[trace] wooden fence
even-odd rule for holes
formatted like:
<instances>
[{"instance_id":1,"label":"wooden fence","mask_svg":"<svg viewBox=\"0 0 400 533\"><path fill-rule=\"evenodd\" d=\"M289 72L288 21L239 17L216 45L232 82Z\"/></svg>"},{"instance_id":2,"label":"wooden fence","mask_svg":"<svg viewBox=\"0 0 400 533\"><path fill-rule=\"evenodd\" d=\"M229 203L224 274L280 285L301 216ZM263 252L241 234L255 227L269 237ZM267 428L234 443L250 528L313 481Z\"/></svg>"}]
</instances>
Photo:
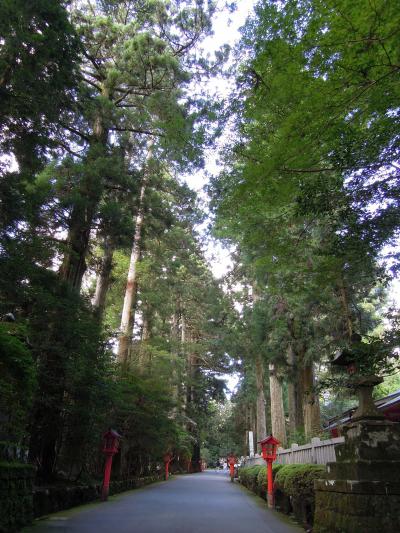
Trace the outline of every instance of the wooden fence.
<instances>
[{"instance_id":1,"label":"wooden fence","mask_svg":"<svg viewBox=\"0 0 400 533\"><path fill-rule=\"evenodd\" d=\"M320 440L318 437L311 439L311 443L303 445L292 444L290 448L286 449L278 448L276 463L283 464L308 463L325 465L329 462L336 462L335 445L344 442L344 437L339 437L326 440ZM265 463L261 456L257 455L251 458L248 457L244 458L244 463L249 466Z\"/></svg>"}]
</instances>

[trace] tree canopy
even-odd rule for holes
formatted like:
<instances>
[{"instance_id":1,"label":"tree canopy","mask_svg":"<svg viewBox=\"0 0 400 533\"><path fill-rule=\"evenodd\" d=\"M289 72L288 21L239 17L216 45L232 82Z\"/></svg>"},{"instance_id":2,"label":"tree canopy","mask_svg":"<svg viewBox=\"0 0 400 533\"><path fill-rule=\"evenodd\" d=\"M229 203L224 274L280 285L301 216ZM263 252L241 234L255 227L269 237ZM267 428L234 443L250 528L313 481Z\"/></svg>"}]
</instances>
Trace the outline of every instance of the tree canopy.
<instances>
[{"instance_id":1,"label":"tree canopy","mask_svg":"<svg viewBox=\"0 0 400 533\"><path fill-rule=\"evenodd\" d=\"M204 39L213 35L213 20L219 10L232 11L232 4L198 0L3 1L0 6L0 327L0 438L27 447L40 481L98 479L102 468L99 441L104 430L114 426L124 437L115 474L123 478L156 472L165 453L173 454L175 470L199 470L203 457L215 464L230 451L246 454L248 431L259 441L272 431L282 444L322 434L321 422L350 405L351 379L329 368L335 349L352 350L358 374L390 375L381 388L383 394L398 386L398 313L387 304L387 284L398 268L399 206L399 52L400 12L394 2L359 0L260 0L244 27L227 69L229 47L225 45L212 56L203 47ZM204 168L210 150L216 150L222 163L207 185L208 208L183 178ZM231 247L232 268L223 279L216 279L205 255L210 236ZM223 73L234 87L227 99L211 97L206 83ZM226 376L235 375L239 382L235 392L227 393Z\"/></svg>"}]
</instances>

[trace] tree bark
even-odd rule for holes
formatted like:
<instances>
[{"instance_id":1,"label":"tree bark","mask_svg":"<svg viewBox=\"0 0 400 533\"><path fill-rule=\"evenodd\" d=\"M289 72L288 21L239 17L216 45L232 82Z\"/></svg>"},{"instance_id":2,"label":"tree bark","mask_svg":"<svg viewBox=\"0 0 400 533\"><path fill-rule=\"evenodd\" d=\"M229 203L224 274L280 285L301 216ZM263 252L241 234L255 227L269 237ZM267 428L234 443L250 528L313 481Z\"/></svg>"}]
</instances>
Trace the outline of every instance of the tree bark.
<instances>
[{"instance_id":1,"label":"tree bark","mask_svg":"<svg viewBox=\"0 0 400 533\"><path fill-rule=\"evenodd\" d=\"M137 281L137 265L141 255L142 239L142 229L144 221L144 201L148 178L145 170L140 191L138 211L135 222L135 229L129 267L121 320L118 348L118 359L123 364L127 363L133 327L132 320L133 309L136 303Z\"/></svg>"},{"instance_id":2,"label":"tree bark","mask_svg":"<svg viewBox=\"0 0 400 533\"><path fill-rule=\"evenodd\" d=\"M69 223L69 229L63 261L59 270L60 277L76 290L80 291L82 280L87 268L86 259L89 247L90 235L97 209L103 193L104 187L103 179L93 172L91 162L106 154L108 139L108 131L104 126L104 121L100 111L98 112L93 122L93 131L82 181L79 188L80 200L74 204ZM108 88L103 86L101 95L106 98L111 98Z\"/></svg>"},{"instance_id":3,"label":"tree bark","mask_svg":"<svg viewBox=\"0 0 400 533\"><path fill-rule=\"evenodd\" d=\"M186 321L184 313L181 311L180 317L181 329L180 350L183 363L181 364L185 365L187 356L186 344L188 339L188 335ZM181 406L182 412L186 412L188 403L187 402L187 397L188 393L187 390L189 386L188 379L187 368L183 366L183 376L181 376L181 381L184 385L179 384L179 393L182 400L182 404Z\"/></svg>"},{"instance_id":4,"label":"tree bark","mask_svg":"<svg viewBox=\"0 0 400 533\"><path fill-rule=\"evenodd\" d=\"M285 419L282 391L282 385L276 373L275 364L269 364L270 399L271 405L271 424L273 436L279 441L281 446L285 447L287 441Z\"/></svg>"},{"instance_id":5,"label":"tree bark","mask_svg":"<svg viewBox=\"0 0 400 533\"><path fill-rule=\"evenodd\" d=\"M74 289L79 292L82 285L82 280L87 268L86 258L89 247L90 234L95 213L100 197L85 202L85 206L74 206L69 223L69 230L66 245L66 251L59 272L60 278L65 281Z\"/></svg>"},{"instance_id":6,"label":"tree bark","mask_svg":"<svg viewBox=\"0 0 400 533\"><path fill-rule=\"evenodd\" d=\"M264 389L264 363L261 355L258 353L255 358L256 394L257 392L256 401L256 442L258 442L265 438L267 433L266 426L265 394ZM255 281L252 286L252 293L253 305L255 305L259 299L259 295ZM256 448L260 449L260 445L258 443Z\"/></svg>"},{"instance_id":7,"label":"tree bark","mask_svg":"<svg viewBox=\"0 0 400 533\"><path fill-rule=\"evenodd\" d=\"M267 433L266 428L265 400L264 387L264 366L263 361L261 355L257 355L255 363L256 377L257 400L256 401L256 413L257 435L257 442L265 438Z\"/></svg>"},{"instance_id":8,"label":"tree bark","mask_svg":"<svg viewBox=\"0 0 400 533\"><path fill-rule=\"evenodd\" d=\"M288 364L291 369L288 382L288 397L289 419L289 431L291 436L293 436L304 430L303 406L302 401L303 396L302 391L302 379L300 379L298 366L292 345L289 345L287 358L288 360Z\"/></svg>"},{"instance_id":9,"label":"tree bark","mask_svg":"<svg viewBox=\"0 0 400 533\"><path fill-rule=\"evenodd\" d=\"M170 335L171 339L172 352L171 354L173 358L171 368L172 366L171 375L172 395L174 406L172 410L172 414L175 419L178 413L180 379L179 376L180 373L178 363L179 351L178 347L179 343L179 319L176 312L172 315L171 324L171 331Z\"/></svg>"},{"instance_id":10,"label":"tree bark","mask_svg":"<svg viewBox=\"0 0 400 533\"><path fill-rule=\"evenodd\" d=\"M191 348L186 349L186 395L187 406L193 405L195 401L195 396L194 387L196 376L197 369L196 364L196 354L194 354ZM184 317L182 317L182 345L184 347L186 342L192 343L194 341L192 332L188 330L187 326L185 322ZM186 327L183 327L184 323Z\"/></svg>"},{"instance_id":11,"label":"tree bark","mask_svg":"<svg viewBox=\"0 0 400 533\"><path fill-rule=\"evenodd\" d=\"M319 433L321 429L320 414L320 408L318 395L314 391L314 371L313 364L309 363L304 366L302 372L303 377L304 401L304 425L305 435L309 438Z\"/></svg>"},{"instance_id":12,"label":"tree bark","mask_svg":"<svg viewBox=\"0 0 400 533\"><path fill-rule=\"evenodd\" d=\"M344 282L343 278L341 278L339 286L339 296L341 305L343 312L343 316L345 336L346 340L350 340L353 332L353 321L351 312L349 307L348 292Z\"/></svg>"},{"instance_id":13,"label":"tree bark","mask_svg":"<svg viewBox=\"0 0 400 533\"><path fill-rule=\"evenodd\" d=\"M149 354L148 345L148 341L150 340L152 324L152 318L150 315L149 309L145 306L143 308L142 324L141 339L138 356L138 361L139 367L142 372L146 369L151 369L151 358Z\"/></svg>"},{"instance_id":14,"label":"tree bark","mask_svg":"<svg viewBox=\"0 0 400 533\"><path fill-rule=\"evenodd\" d=\"M104 314L106 295L110 284L110 280L113 264L113 256L115 247L111 237L104 237L103 246L104 253L102 258L99 272L97 278L95 294L92 303L98 317L101 322Z\"/></svg>"}]
</instances>

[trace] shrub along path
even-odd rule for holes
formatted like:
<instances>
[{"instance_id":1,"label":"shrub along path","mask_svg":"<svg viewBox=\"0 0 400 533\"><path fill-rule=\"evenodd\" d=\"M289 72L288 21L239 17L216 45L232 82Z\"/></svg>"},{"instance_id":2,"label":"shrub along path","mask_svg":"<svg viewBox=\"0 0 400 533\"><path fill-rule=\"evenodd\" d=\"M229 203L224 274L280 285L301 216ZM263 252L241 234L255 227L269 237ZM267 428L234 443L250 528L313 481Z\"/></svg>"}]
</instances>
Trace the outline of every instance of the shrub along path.
<instances>
[{"instance_id":1,"label":"shrub along path","mask_svg":"<svg viewBox=\"0 0 400 533\"><path fill-rule=\"evenodd\" d=\"M297 527L274 511L268 510L264 502L241 487L238 483L231 484L226 473L209 471L204 473L174 477L167 482L162 482L112 497L109 502L89 505L58 513L36 523L33 527L24 529L23 532L42 533L58 532L79 533L129 533L133 532L148 533L293 533L305 532L302 528Z\"/></svg>"}]
</instances>

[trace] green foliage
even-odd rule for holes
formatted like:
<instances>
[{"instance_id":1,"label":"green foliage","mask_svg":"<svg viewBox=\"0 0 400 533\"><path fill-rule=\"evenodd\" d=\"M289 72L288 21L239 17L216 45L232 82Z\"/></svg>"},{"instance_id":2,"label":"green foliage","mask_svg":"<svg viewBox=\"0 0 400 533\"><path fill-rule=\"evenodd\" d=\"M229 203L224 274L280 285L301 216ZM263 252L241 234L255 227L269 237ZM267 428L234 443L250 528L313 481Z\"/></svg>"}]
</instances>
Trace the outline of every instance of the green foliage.
<instances>
[{"instance_id":1,"label":"green foliage","mask_svg":"<svg viewBox=\"0 0 400 533\"><path fill-rule=\"evenodd\" d=\"M123 436L123 451L126 462L124 476L127 476L129 472L141 471L148 462L150 456L154 460L162 461L163 454L168 450L173 450L175 455L189 456L187 433L179 425L176 420L171 419L170 415L173 405L169 391L168 382L159 380L159 376L143 377L130 372L115 382L112 399L113 409L108 415L108 422L111 427L117 427Z\"/></svg>"},{"instance_id":2,"label":"green foliage","mask_svg":"<svg viewBox=\"0 0 400 533\"><path fill-rule=\"evenodd\" d=\"M261 465L256 465L252 466L246 467L241 467L239 471L239 478L242 484L254 492L258 492L258 476L260 472L264 467Z\"/></svg>"},{"instance_id":3,"label":"green foliage","mask_svg":"<svg viewBox=\"0 0 400 533\"><path fill-rule=\"evenodd\" d=\"M240 467L239 472L239 476L240 482L250 490L265 498L267 488L266 487L266 483L267 467L263 465L254 465L252 466L248 466ZM277 474L283 466L279 464L273 464L272 467L273 479L275 480Z\"/></svg>"},{"instance_id":4,"label":"green foliage","mask_svg":"<svg viewBox=\"0 0 400 533\"><path fill-rule=\"evenodd\" d=\"M216 401L212 400L209 403L202 431L203 445L207 451L208 455L208 464L219 465L219 459L227 457L230 452L233 452L236 456L240 456L242 452L236 432L235 423L235 416L232 409L232 405L229 400L221 401Z\"/></svg>"},{"instance_id":5,"label":"green foliage","mask_svg":"<svg viewBox=\"0 0 400 533\"><path fill-rule=\"evenodd\" d=\"M204 94L192 95L191 88L203 72L212 72L209 60L197 58L199 41L210 33L216 3L195 1L81 2L4 0L0 7L0 97L1 148L18 162L13 171L0 161L0 311L15 313L17 324L0 323L0 411L6 415L6 437L30 443L30 457L44 477L60 471L69 478L99 474L99 435L111 425L124 435L119 471L121 476L153 469L168 449L181 458L199 460L201 446L212 462L232 450L240 454L255 402L254 354L274 363L280 377L296 383L303 367L317 361L325 365L335 348L346 346L354 329L368 339L356 348L359 371L389 373L397 369L393 355L398 343L398 317L392 314L390 328L384 328L380 317L386 280L385 268L377 263L379 255L398 233L398 115L399 12L384 0L326 3L314 0L260 1L253 19L245 25L240 50L245 59L237 74L238 88L227 112L234 115L236 138L226 152L226 170L211 183L216 235L236 245L236 264L228 284L230 289L240 283L241 320L207 266L195 228L204 220L194 194L172 176L174 169L189 171L202 165L202 148L219 134L211 122L217 118L214 106ZM121 370L113 356L140 189L148 183L143 203L144 219L130 362ZM94 271L99 272L99 252L107 243L114 254L103 325L89 300ZM310 494L313 472L295 466L290 475L279 472L289 494ZM219 375L238 369L245 375L232 405L225 403L224 384ZM243 478L256 487L261 484L262 470L243 470ZM222 63L227 56L222 50L216 59Z\"/></svg>"},{"instance_id":6,"label":"green foliage","mask_svg":"<svg viewBox=\"0 0 400 533\"><path fill-rule=\"evenodd\" d=\"M303 499L312 498L314 494L314 480L323 478L326 471L325 466L320 465L300 464L292 464L288 465L284 465L278 472L275 479L277 489L294 498L301 498Z\"/></svg>"},{"instance_id":7,"label":"green foliage","mask_svg":"<svg viewBox=\"0 0 400 533\"><path fill-rule=\"evenodd\" d=\"M373 393L375 400L386 396L400 390L400 373L395 374L390 376L385 377L383 382L375 387Z\"/></svg>"},{"instance_id":8,"label":"green foliage","mask_svg":"<svg viewBox=\"0 0 400 533\"><path fill-rule=\"evenodd\" d=\"M397 361L393 358L398 327L395 320L389 326L382 316L388 273L379 258L397 238L400 223L393 214L399 209L398 168L398 70L396 66L399 12L383 0L372 5L366 0L330 2L260 0L251 19L246 22L238 49L239 57L244 58L237 70L237 85L233 92L229 107L235 132L224 152L225 169L212 180L209 190L215 215L214 234L237 248L231 282L256 287L257 303L253 305L249 296L242 298L245 343L241 347L241 358L248 360L244 367L248 374L252 373L251 354L261 352L266 362L273 361L285 380L298 383L304 366L319 362L323 373L334 352L348 345L352 331L360 332L367 341L358 355L359 371L386 374L396 371ZM337 388L340 380L324 375L319 384L319 392L331 385ZM251 406L254 399L247 382L243 405ZM398 256L390 253L389 265L396 269Z\"/></svg>"},{"instance_id":9,"label":"green foliage","mask_svg":"<svg viewBox=\"0 0 400 533\"><path fill-rule=\"evenodd\" d=\"M258 472L257 481L257 491L259 495L266 499L267 487L267 466L263 466ZM273 464L272 467L273 480L275 480L277 474L284 465L278 464Z\"/></svg>"},{"instance_id":10,"label":"green foliage","mask_svg":"<svg viewBox=\"0 0 400 533\"><path fill-rule=\"evenodd\" d=\"M61 1L41 0L28 4L22 0L3 0L0 9L0 32L3 39L0 56L1 102L0 123L7 126L9 130L6 142L17 141L21 131L25 131L26 139L43 136L48 133L47 127L59 117L59 111L68 101L68 90L72 89L76 80L74 73L78 56L79 46L65 8L66 2ZM50 85L52 89L50 94L48 90Z\"/></svg>"},{"instance_id":11,"label":"green foliage","mask_svg":"<svg viewBox=\"0 0 400 533\"><path fill-rule=\"evenodd\" d=\"M295 443L300 445L309 443L309 439L305 434L304 429L300 428L288 436L288 441L287 446L290 447L292 443Z\"/></svg>"},{"instance_id":12,"label":"green foliage","mask_svg":"<svg viewBox=\"0 0 400 533\"><path fill-rule=\"evenodd\" d=\"M27 345L26 328L11 323L3 322L0 326L0 411L3 417L2 433L12 437L17 440L24 436L29 413L32 406L33 396L37 386L36 377L36 370L31 352Z\"/></svg>"}]
</instances>

